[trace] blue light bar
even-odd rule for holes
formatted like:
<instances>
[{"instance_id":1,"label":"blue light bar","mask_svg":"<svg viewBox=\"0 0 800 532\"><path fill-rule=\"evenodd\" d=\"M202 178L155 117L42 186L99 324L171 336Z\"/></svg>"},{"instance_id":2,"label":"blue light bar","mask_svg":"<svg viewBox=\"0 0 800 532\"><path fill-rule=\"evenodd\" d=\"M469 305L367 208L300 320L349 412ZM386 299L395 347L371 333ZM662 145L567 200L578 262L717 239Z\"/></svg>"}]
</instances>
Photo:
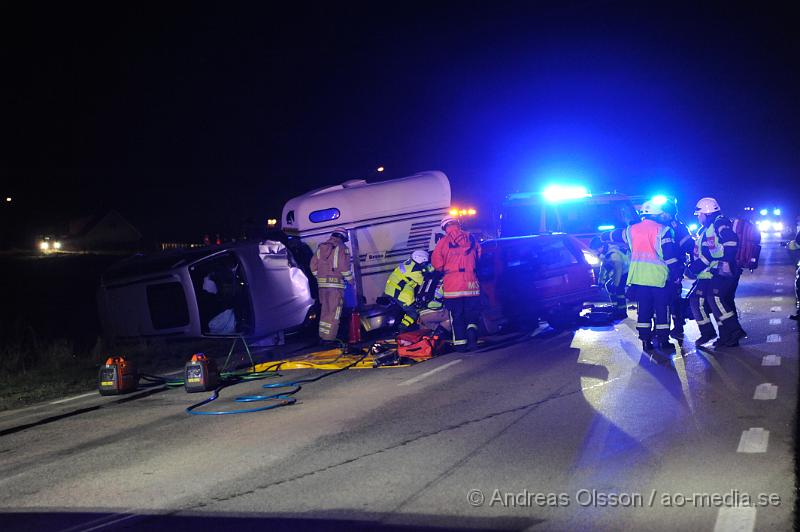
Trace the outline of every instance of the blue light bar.
<instances>
[{"instance_id":1,"label":"blue light bar","mask_svg":"<svg viewBox=\"0 0 800 532\"><path fill-rule=\"evenodd\" d=\"M762 209L761 208L760 213L762 216L766 216L768 211L766 210L768 209Z\"/></svg>"},{"instance_id":2,"label":"blue light bar","mask_svg":"<svg viewBox=\"0 0 800 532\"><path fill-rule=\"evenodd\" d=\"M782 215L781 214L781 209L777 208L773 210L773 215L778 216Z\"/></svg>"},{"instance_id":3,"label":"blue light bar","mask_svg":"<svg viewBox=\"0 0 800 532\"><path fill-rule=\"evenodd\" d=\"M601 225L597 227L598 231L606 231L613 230L615 229L615 225Z\"/></svg>"},{"instance_id":4,"label":"blue light bar","mask_svg":"<svg viewBox=\"0 0 800 532\"><path fill-rule=\"evenodd\" d=\"M543 194L544 198L549 202L553 203L567 200L578 199L591 196L588 190L582 186L574 186L550 185L544 189Z\"/></svg>"},{"instance_id":5,"label":"blue light bar","mask_svg":"<svg viewBox=\"0 0 800 532\"><path fill-rule=\"evenodd\" d=\"M653 196L651 200L655 205L660 206L666 204L668 200L666 196L662 195L655 195L657 196Z\"/></svg>"}]
</instances>

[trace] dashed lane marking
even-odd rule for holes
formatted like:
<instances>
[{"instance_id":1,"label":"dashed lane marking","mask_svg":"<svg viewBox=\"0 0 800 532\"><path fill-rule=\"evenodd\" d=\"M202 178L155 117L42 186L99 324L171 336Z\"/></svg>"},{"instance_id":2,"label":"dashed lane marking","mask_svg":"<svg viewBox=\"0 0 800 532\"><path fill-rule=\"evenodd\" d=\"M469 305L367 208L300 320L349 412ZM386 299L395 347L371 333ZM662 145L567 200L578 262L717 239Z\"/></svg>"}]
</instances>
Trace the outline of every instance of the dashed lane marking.
<instances>
[{"instance_id":1,"label":"dashed lane marking","mask_svg":"<svg viewBox=\"0 0 800 532\"><path fill-rule=\"evenodd\" d=\"M782 301L782 297L781 296L771 297L771 301L773 301L777 302Z\"/></svg>"},{"instance_id":2,"label":"dashed lane marking","mask_svg":"<svg viewBox=\"0 0 800 532\"><path fill-rule=\"evenodd\" d=\"M770 383L762 383L756 387L753 399L756 400L774 400L777 398L778 386Z\"/></svg>"},{"instance_id":3,"label":"dashed lane marking","mask_svg":"<svg viewBox=\"0 0 800 532\"><path fill-rule=\"evenodd\" d=\"M767 343L777 343L781 342L781 335L777 334L771 334L767 336Z\"/></svg>"},{"instance_id":4,"label":"dashed lane marking","mask_svg":"<svg viewBox=\"0 0 800 532\"><path fill-rule=\"evenodd\" d=\"M778 318L771 318L769 322L770 325L781 325L782 321L782 319Z\"/></svg>"},{"instance_id":5,"label":"dashed lane marking","mask_svg":"<svg viewBox=\"0 0 800 532\"><path fill-rule=\"evenodd\" d=\"M774 306L770 308L770 312L782 312L782 307L778 306Z\"/></svg>"},{"instance_id":6,"label":"dashed lane marking","mask_svg":"<svg viewBox=\"0 0 800 532\"><path fill-rule=\"evenodd\" d=\"M422 380L447 368L458 363L462 362L462 359L457 359L448 363L433 369L425 373L419 375L413 378L403 382L399 383L400 386L404 386L413 384Z\"/></svg>"},{"instance_id":7,"label":"dashed lane marking","mask_svg":"<svg viewBox=\"0 0 800 532\"><path fill-rule=\"evenodd\" d=\"M736 506L734 507L722 507L719 509L714 529L714 532L751 532L754 528L757 512L756 507Z\"/></svg>"},{"instance_id":8,"label":"dashed lane marking","mask_svg":"<svg viewBox=\"0 0 800 532\"><path fill-rule=\"evenodd\" d=\"M782 288L778 288L774 290L774 293L784 293L784 290Z\"/></svg>"},{"instance_id":9,"label":"dashed lane marking","mask_svg":"<svg viewBox=\"0 0 800 532\"><path fill-rule=\"evenodd\" d=\"M764 453L767 451L769 436L769 431L759 427L757 428L751 428L742 433L737 450L738 453Z\"/></svg>"},{"instance_id":10,"label":"dashed lane marking","mask_svg":"<svg viewBox=\"0 0 800 532\"><path fill-rule=\"evenodd\" d=\"M97 396L99 392L91 392L84 394L80 395L59 400L50 402L51 405L54 405L64 403L75 400L91 396Z\"/></svg>"},{"instance_id":11,"label":"dashed lane marking","mask_svg":"<svg viewBox=\"0 0 800 532\"><path fill-rule=\"evenodd\" d=\"M762 366L781 366L781 357L776 355L765 355L762 360Z\"/></svg>"}]
</instances>

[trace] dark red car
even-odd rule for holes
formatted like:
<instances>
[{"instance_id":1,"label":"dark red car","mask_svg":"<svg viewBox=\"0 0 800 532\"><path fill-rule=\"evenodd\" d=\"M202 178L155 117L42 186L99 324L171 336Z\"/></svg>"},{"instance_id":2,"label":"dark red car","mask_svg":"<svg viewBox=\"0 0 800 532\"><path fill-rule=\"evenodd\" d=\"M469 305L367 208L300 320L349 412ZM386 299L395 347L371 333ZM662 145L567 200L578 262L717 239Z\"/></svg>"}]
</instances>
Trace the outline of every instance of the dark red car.
<instances>
[{"instance_id":1,"label":"dark red car","mask_svg":"<svg viewBox=\"0 0 800 532\"><path fill-rule=\"evenodd\" d=\"M575 322L581 311L584 303L603 299L597 286L593 267L600 263L592 251L577 239L564 233L549 233L538 235L495 239L482 242L482 255L478 265L478 276L481 284L483 321L487 332L491 334L499 331L507 324L536 324L540 318L546 320L555 328L565 327Z\"/></svg>"}]
</instances>

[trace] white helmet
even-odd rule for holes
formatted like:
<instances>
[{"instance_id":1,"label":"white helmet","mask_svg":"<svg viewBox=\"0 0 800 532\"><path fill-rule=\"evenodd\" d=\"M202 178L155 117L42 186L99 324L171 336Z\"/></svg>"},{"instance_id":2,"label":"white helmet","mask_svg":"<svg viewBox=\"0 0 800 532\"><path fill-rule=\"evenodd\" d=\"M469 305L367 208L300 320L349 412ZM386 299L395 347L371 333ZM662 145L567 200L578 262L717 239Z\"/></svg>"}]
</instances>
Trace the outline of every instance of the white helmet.
<instances>
[{"instance_id":1,"label":"white helmet","mask_svg":"<svg viewBox=\"0 0 800 532\"><path fill-rule=\"evenodd\" d=\"M694 215L703 214L710 214L721 210L717 200L711 197L705 197L697 201L696 208Z\"/></svg>"},{"instance_id":2,"label":"white helmet","mask_svg":"<svg viewBox=\"0 0 800 532\"><path fill-rule=\"evenodd\" d=\"M429 255L427 251L423 250L415 250L411 255L411 259L418 264L423 264L429 262Z\"/></svg>"},{"instance_id":3,"label":"white helmet","mask_svg":"<svg viewBox=\"0 0 800 532\"><path fill-rule=\"evenodd\" d=\"M335 236L341 238L343 242L347 242L349 240L348 236L348 232L346 228L340 227L336 227L332 232L331 236Z\"/></svg>"},{"instance_id":4,"label":"white helmet","mask_svg":"<svg viewBox=\"0 0 800 532\"><path fill-rule=\"evenodd\" d=\"M646 201L642 206L640 213L642 215L658 215L663 214L663 210L662 206L655 203L651 201Z\"/></svg>"},{"instance_id":5,"label":"white helmet","mask_svg":"<svg viewBox=\"0 0 800 532\"><path fill-rule=\"evenodd\" d=\"M458 219L454 217L450 216L448 216L443 219L442 220L440 226L443 231L444 231L447 225L451 223L455 223L460 225Z\"/></svg>"}]
</instances>

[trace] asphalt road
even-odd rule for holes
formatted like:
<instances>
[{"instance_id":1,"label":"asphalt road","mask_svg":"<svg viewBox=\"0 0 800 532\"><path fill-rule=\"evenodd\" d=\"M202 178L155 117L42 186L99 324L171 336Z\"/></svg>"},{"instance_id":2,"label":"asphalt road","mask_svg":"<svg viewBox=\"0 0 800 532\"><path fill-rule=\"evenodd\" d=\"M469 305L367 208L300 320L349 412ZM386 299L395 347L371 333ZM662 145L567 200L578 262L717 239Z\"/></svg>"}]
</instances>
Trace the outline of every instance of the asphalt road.
<instances>
[{"instance_id":1,"label":"asphalt road","mask_svg":"<svg viewBox=\"0 0 800 532\"><path fill-rule=\"evenodd\" d=\"M761 270L743 275L738 303L748 337L739 348L698 350L691 341L699 335L692 321L678 356L666 364L657 364L641 353L631 318L614 326L489 338L478 353L446 355L410 368L346 371L306 386L298 395L298 404L266 412L231 416L189 416L183 409L203 397L176 388L125 401L91 395L0 414L0 530L217 529L384 529L681 530L791 530L795 503L794 431L798 376L798 324L786 318L793 306L793 269L785 250L767 244ZM231 402L236 395L262 392L259 381L226 390L214 408L242 407ZM284 372L286 380L309 372Z\"/></svg>"}]
</instances>

